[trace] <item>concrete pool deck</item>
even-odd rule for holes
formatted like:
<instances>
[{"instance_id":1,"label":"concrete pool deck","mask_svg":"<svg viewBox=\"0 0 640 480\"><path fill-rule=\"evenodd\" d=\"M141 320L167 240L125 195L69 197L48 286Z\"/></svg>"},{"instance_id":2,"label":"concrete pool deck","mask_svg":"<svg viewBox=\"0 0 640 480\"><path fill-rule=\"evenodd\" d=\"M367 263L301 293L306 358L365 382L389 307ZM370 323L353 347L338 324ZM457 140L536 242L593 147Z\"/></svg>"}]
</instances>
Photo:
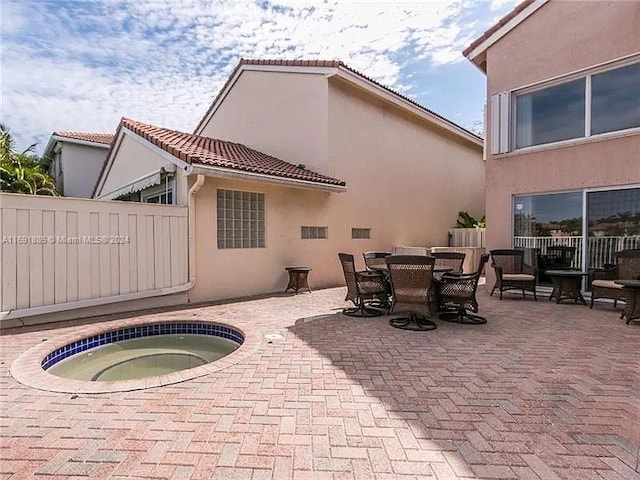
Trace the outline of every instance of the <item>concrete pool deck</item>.
<instances>
[{"instance_id":1,"label":"concrete pool deck","mask_svg":"<svg viewBox=\"0 0 640 480\"><path fill-rule=\"evenodd\" d=\"M431 332L401 331L388 326L388 316L361 319L342 316L344 288L287 296L279 296L180 310L131 315L131 319L152 321L178 319L219 321L259 335L259 340L235 363L217 371L173 385L121 393L55 393L26 387L9 376L9 366L21 353L43 341L94 327L95 323L70 322L63 325L32 327L2 332L0 362L0 478L83 478L344 479L501 478L526 479L640 479L640 325L626 325L609 303L590 310L582 305L551 303L541 294L538 302L507 294L502 302L479 291L481 314L488 318L487 325L467 326L438 321L438 329ZM266 340L267 333L280 333L283 339ZM122 323L122 315L100 321Z\"/></svg>"}]
</instances>

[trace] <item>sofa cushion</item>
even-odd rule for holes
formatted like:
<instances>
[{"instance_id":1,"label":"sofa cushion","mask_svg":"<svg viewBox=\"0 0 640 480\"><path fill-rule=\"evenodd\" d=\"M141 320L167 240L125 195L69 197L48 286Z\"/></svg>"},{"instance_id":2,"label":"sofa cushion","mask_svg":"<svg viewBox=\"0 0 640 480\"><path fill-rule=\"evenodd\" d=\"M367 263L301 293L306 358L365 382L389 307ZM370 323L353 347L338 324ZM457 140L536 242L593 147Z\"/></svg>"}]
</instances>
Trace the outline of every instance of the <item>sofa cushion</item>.
<instances>
[{"instance_id":1,"label":"sofa cushion","mask_svg":"<svg viewBox=\"0 0 640 480\"><path fill-rule=\"evenodd\" d=\"M503 274L502 277L503 280L520 281L533 281L535 280L535 276L527 274Z\"/></svg>"},{"instance_id":2,"label":"sofa cushion","mask_svg":"<svg viewBox=\"0 0 640 480\"><path fill-rule=\"evenodd\" d=\"M617 284L612 280L593 280L592 285L594 287L608 288L615 289L621 289L624 287L621 285Z\"/></svg>"}]
</instances>

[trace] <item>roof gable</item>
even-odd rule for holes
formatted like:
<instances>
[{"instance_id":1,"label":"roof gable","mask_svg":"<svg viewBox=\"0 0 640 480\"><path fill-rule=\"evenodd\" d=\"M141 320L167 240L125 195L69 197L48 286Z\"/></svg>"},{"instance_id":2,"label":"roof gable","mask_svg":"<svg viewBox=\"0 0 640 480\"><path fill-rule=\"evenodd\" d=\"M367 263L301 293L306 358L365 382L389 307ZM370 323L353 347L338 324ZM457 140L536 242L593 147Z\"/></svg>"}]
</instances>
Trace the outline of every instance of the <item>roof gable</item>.
<instances>
[{"instance_id":1,"label":"roof gable","mask_svg":"<svg viewBox=\"0 0 640 480\"><path fill-rule=\"evenodd\" d=\"M475 40L463 51L463 55L477 66L481 70L486 74L486 50L516 27L534 13L541 7L549 1L547 0L524 0L519 4L510 12L499 20L498 22L488 29L479 37Z\"/></svg>"},{"instance_id":2,"label":"roof gable","mask_svg":"<svg viewBox=\"0 0 640 480\"><path fill-rule=\"evenodd\" d=\"M442 116L432 111L410 98L380 83L337 60L261 60L241 59L231 75L213 101L209 108L196 127L194 133L201 133L243 71L274 71L297 73L322 74L326 76L337 75L359 88L390 101L399 107L418 115L439 126L481 147L483 142L482 138Z\"/></svg>"}]
</instances>

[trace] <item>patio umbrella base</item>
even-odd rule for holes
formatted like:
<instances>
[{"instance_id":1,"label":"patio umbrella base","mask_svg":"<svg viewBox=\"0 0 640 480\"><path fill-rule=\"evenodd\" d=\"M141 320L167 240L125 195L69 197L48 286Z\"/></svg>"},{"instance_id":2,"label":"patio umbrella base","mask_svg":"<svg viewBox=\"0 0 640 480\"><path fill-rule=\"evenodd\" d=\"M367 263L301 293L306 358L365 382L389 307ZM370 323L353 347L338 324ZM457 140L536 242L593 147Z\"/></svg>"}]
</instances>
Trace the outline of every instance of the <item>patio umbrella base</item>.
<instances>
[{"instance_id":1,"label":"patio umbrella base","mask_svg":"<svg viewBox=\"0 0 640 480\"><path fill-rule=\"evenodd\" d=\"M470 313L463 309L455 312L444 312L439 315L439 319L449 322L463 324L484 324L488 321L484 317Z\"/></svg>"},{"instance_id":2,"label":"patio umbrella base","mask_svg":"<svg viewBox=\"0 0 640 480\"><path fill-rule=\"evenodd\" d=\"M408 317L398 317L390 319L389 322L390 325L396 328L407 330L418 331L429 331L437 329L437 324L434 322L425 318L416 316L412 314Z\"/></svg>"}]
</instances>

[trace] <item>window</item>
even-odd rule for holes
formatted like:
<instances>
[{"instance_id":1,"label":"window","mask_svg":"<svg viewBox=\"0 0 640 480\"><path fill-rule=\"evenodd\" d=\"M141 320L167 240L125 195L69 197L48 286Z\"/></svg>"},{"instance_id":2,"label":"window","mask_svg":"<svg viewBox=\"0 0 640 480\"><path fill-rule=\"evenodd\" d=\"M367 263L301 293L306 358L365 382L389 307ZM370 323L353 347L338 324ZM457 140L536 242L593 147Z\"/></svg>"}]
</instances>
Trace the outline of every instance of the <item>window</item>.
<instances>
[{"instance_id":1,"label":"window","mask_svg":"<svg viewBox=\"0 0 640 480\"><path fill-rule=\"evenodd\" d=\"M585 128L585 85L587 81L583 78L574 81L526 94L516 96L516 137L515 148L520 148L576 138L584 136Z\"/></svg>"},{"instance_id":2,"label":"window","mask_svg":"<svg viewBox=\"0 0 640 480\"><path fill-rule=\"evenodd\" d=\"M144 203L169 204L173 204L173 195L171 190L167 191L167 192L150 195L144 197Z\"/></svg>"},{"instance_id":3,"label":"window","mask_svg":"<svg viewBox=\"0 0 640 480\"><path fill-rule=\"evenodd\" d=\"M264 194L259 193L217 189L217 241L219 249L244 248L265 248L265 217Z\"/></svg>"},{"instance_id":4,"label":"window","mask_svg":"<svg viewBox=\"0 0 640 480\"><path fill-rule=\"evenodd\" d=\"M591 134L595 134L640 127L640 63L624 67L592 76L591 91L592 95L591 114Z\"/></svg>"},{"instance_id":5,"label":"window","mask_svg":"<svg viewBox=\"0 0 640 480\"><path fill-rule=\"evenodd\" d=\"M301 239L326 239L328 236L328 227L312 226L301 226Z\"/></svg>"},{"instance_id":6,"label":"window","mask_svg":"<svg viewBox=\"0 0 640 480\"><path fill-rule=\"evenodd\" d=\"M555 81L553 85L524 89L514 92L503 92L492 95L490 100L490 154L506 153L512 150L593 136L618 131L640 128L640 62L631 63L602 71L602 68L581 74L561 83Z\"/></svg>"},{"instance_id":7,"label":"window","mask_svg":"<svg viewBox=\"0 0 640 480\"><path fill-rule=\"evenodd\" d=\"M371 229L369 228L352 228L352 239L370 239Z\"/></svg>"},{"instance_id":8,"label":"window","mask_svg":"<svg viewBox=\"0 0 640 480\"><path fill-rule=\"evenodd\" d=\"M168 177L164 177L161 184L143 190L139 192L140 201L144 203L165 204L173 204L173 197L174 181L169 179ZM117 199L121 200L129 198L135 198L135 192L127 197Z\"/></svg>"},{"instance_id":9,"label":"window","mask_svg":"<svg viewBox=\"0 0 640 480\"><path fill-rule=\"evenodd\" d=\"M572 266L576 268L599 268L615 262L615 251L640 248L640 188L631 188L611 190L591 190L549 194L513 196L513 247L524 249L528 256L528 263L536 265L537 259L546 255L551 247L561 246L573 247L575 253ZM539 271L543 267L538 263Z\"/></svg>"}]
</instances>

